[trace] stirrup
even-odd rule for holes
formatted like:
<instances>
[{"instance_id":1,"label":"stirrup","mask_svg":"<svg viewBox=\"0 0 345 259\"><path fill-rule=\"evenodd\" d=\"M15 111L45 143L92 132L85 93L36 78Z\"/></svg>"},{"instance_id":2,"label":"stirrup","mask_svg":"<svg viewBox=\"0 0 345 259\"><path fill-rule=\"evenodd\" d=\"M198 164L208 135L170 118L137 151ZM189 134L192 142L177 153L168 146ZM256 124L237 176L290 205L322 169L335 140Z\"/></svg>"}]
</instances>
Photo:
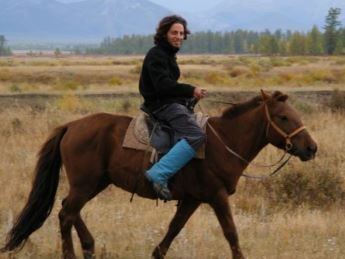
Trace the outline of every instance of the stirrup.
<instances>
[{"instance_id":1,"label":"stirrup","mask_svg":"<svg viewBox=\"0 0 345 259\"><path fill-rule=\"evenodd\" d=\"M157 194L160 199L165 200L167 201L172 200L172 195L166 183L162 184L158 183L153 183L153 188L154 190Z\"/></svg>"}]
</instances>

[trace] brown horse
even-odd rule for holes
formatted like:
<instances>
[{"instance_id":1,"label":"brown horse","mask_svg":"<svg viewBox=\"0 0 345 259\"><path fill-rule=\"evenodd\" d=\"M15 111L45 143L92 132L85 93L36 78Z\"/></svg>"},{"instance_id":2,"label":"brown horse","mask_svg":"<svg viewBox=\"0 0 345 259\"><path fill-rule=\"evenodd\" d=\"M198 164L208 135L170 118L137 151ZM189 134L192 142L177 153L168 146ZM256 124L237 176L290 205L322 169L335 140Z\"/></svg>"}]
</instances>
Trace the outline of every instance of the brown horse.
<instances>
[{"instance_id":1,"label":"brown horse","mask_svg":"<svg viewBox=\"0 0 345 259\"><path fill-rule=\"evenodd\" d=\"M33 231L40 228L52 210L59 179L60 167L64 165L70 186L69 193L62 203L62 208L59 214L63 254L64 258L75 258L71 232L73 225L79 237L85 258L92 258L94 254L94 240L79 213L84 205L109 185L113 184L129 192L135 191L139 196L156 200L156 195L148 181L143 176L143 168L149 168L150 164L143 151L122 148L122 144L126 130L132 118L102 113L89 116L66 124L57 128L40 150L33 186L27 202L8 235L3 251L10 251L22 246ZM171 243L193 213L201 203L207 203L213 208L232 251L233 258L243 258L229 204L228 196L235 193L237 183L248 163L227 152L229 146L248 161L253 160L260 150L270 143L281 149L288 147L288 152L304 161L311 159L315 156L317 146L303 125L296 111L286 103L287 95L277 92L270 95L263 92L260 96L226 109L219 117L213 117L209 119L207 130L206 158L202 160L194 159L180 172L169 183L174 199L181 201L165 236L153 253L153 258L164 258Z\"/></svg>"}]
</instances>

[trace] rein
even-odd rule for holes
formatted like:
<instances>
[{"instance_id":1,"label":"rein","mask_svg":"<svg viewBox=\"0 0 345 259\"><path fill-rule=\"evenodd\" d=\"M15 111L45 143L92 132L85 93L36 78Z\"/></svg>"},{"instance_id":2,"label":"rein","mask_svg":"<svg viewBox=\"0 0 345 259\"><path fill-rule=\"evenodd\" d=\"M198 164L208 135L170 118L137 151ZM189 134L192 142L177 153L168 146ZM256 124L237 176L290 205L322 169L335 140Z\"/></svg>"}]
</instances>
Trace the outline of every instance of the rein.
<instances>
[{"instance_id":1,"label":"rein","mask_svg":"<svg viewBox=\"0 0 345 259\"><path fill-rule=\"evenodd\" d=\"M263 176L256 176L243 173L242 176L253 179L262 180L271 177L284 167L290 159L292 155L290 154L284 162L283 160L288 152L294 147L291 141L291 138L299 133L306 128L302 126L293 131L292 133L288 134L277 125L271 118L266 101L264 101L265 114L268 122L266 129L266 139L268 136L269 129L271 125L286 141L284 153L280 159L276 162L272 164L268 165L259 164L259 163L250 162L244 158L232 149L226 145L220 136L210 123L207 122L208 127L210 128L213 133L224 146L227 151L231 154L247 164L251 164L257 167L272 167L277 165L281 163L275 170L267 175ZM231 104L235 103L230 103L219 101L219 103ZM203 113L202 107L198 104L199 107Z\"/></svg>"}]
</instances>

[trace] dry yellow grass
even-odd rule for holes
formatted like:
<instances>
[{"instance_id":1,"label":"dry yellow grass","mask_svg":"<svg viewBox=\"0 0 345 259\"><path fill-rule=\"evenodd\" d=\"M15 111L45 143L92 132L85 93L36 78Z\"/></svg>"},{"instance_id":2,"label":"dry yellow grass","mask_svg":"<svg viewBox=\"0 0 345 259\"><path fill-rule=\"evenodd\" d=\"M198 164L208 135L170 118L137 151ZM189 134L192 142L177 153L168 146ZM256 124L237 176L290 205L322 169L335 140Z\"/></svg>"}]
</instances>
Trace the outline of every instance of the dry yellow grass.
<instances>
[{"instance_id":1,"label":"dry yellow grass","mask_svg":"<svg viewBox=\"0 0 345 259\"><path fill-rule=\"evenodd\" d=\"M246 88L253 90L261 88L274 88L278 87L295 88L306 87L310 89L316 87L325 89L332 88L344 89L345 81L345 57L270 57L248 56L216 55L179 55L178 60L181 68L182 81L211 89L215 88L232 89ZM60 58L46 57L27 57L16 56L0 58L0 93L25 92L90 91L108 91L126 88L137 89L140 70L143 56L86 57L68 56Z\"/></svg>"},{"instance_id":2,"label":"dry yellow grass","mask_svg":"<svg viewBox=\"0 0 345 259\"><path fill-rule=\"evenodd\" d=\"M241 180L237 192L230 199L244 254L249 258L275 259L336 258L344 258L345 250L345 210L335 201L333 205L326 208L312 209L306 204L296 208L286 204L272 204L265 195L265 191L261 184L247 180ZM16 105L9 107L0 107L0 144L1 148L0 165L0 186L1 190L0 211L0 232L2 237L0 244L4 243L4 235L23 206L31 187L32 173L36 160L36 153L52 129L58 125L97 110L104 111L123 112L124 102L113 100L115 104L111 106L104 102L93 103L69 96L63 97L42 110L28 106ZM159 203L158 208L155 202L137 197L129 204L130 194L111 186L99 195L85 207L82 213L96 240L96 253L98 258L148 258L165 233L170 220L175 210L175 202ZM345 144L345 118L343 113L333 113L325 109L304 113L302 118L319 145L318 157L313 161L304 164L294 158L285 169L290 171L301 170L306 174L316 168L335 170L345 179L345 156L342 151ZM166 258L193 258L197 259L220 258L230 258L230 250L222 234L218 223L211 209L204 204L193 216L173 243ZM59 235L57 214L61 206L61 201L66 194L68 185L62 172L54 210L44 226L32 235L23 250L11 258L61 258L61 244ZM273 148L268 148L257 159L268 163L277 159L280 154ZM80 245L74 232L75 249L81 258ZM136 110L132 109L128 111L134 114ZM6 254L0 258L9 258ZM248 168L253 172L256 168Z\"/></svg>"}]
</instances>

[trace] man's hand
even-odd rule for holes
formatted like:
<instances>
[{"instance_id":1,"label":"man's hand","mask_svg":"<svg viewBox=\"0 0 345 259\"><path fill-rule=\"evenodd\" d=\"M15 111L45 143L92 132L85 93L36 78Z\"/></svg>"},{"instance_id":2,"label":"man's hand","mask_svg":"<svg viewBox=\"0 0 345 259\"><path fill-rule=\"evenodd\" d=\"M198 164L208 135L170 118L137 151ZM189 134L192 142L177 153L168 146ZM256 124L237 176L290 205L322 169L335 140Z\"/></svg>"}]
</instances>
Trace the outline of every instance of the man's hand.
<instances>
[{"instance_id":1,"label":"man's hand","mask_svg":"<svg viewBox=\"0 0 345 259\"><path fill-rule=\"evenodd\" d=\"M194 91L193 96L199 100L205 97L207 93L207 90L206 89L202 89L198 87L195 87Z\"/></svg>"}]
</instances>

